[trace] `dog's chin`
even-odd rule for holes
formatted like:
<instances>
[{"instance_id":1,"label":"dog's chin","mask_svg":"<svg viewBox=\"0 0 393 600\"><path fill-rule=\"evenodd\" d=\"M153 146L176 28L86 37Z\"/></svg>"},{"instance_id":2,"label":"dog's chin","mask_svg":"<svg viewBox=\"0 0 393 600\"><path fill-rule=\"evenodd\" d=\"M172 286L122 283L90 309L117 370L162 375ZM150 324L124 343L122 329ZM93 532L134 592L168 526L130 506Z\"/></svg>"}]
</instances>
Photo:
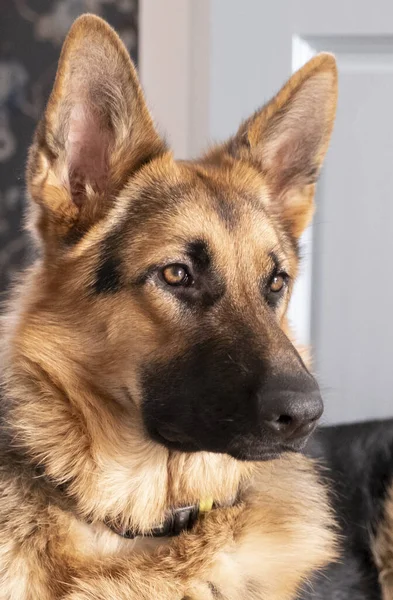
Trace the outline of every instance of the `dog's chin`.
<instances>
[{"instance_id":1,"label":"dog's chin","mask_svg":"<svg viewBox=\"0 0 393 600\"><path fill-rule=\"evenodd\" d=\"M150 437L155 441L166 447L167 449L175 451L191 453L200 452L201 448L190 438L184 435L175 434L170 430L166 428L160 428L149 432Z\"/></svg>"},{"instance_id":2,"label":"dog's chin","mask_svg":"<svg viewBox=\"0 0 393 600\"><path fill-rule=\"evenodd\" d=\"M246 436L242 439L238 437L234 442L219 446L196 441L184 434L180 434L168 428L161 428L150 432L150 436L155 441L166 447L168 450L186 453L207 452L226 454L239 461L269 461L277 459L284 453L301 451L306 443L307 439L299 440L295 444L281 445L269 445L262 440Z\"/></svg>"},{"instance_id":3,"label":"dog's chin","mask_svg":"<svg viewBox=\"0 0 393 600\"><path fill-rule=\"evenodd\" d=\"M228 454L237 460L245 462L262 462L275 460L281 457L283 451L279 449L271 450L267 449L253 450L245 449L247 450L239 450L231 452L228 452Z\"/></svg>"},{"instance_id":4,"label":"dog's chin","mask_svg":"<svg viewBox=\"0 0 393 600\"><path fill-rule=\"evenodd\" d=\"M256 461L261 462L279 459L283 454L300 452L305 445L305 443L300 446L282 445L270 448L266 447L247 448L243 449L239 448L232 450L228 448L227 454L240 461Z\"/></svg>"}]
</instances>

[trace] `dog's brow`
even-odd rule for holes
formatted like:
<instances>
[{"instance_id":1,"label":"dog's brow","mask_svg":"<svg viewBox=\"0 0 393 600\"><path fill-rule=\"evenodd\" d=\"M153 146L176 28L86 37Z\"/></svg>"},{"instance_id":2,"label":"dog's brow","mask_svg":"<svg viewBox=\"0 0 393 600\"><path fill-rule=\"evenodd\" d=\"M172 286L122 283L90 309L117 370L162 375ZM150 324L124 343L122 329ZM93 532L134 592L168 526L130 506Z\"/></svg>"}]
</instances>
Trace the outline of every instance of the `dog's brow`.
<instances>
[{"instance_id":1,"label":"dog's brow","mask_svg":"<svg viewBox=\"0 0 393 600\"><path fill-rule=\"evenodd\" d=\"M201 269L206 269L210 266L211 262L211 255L209 250L208 245L204 240L199 239L188 243L186 249L186 253L196 266Z\"/></svg>"},{"instance_id":2,"label":"dog's brow","mask_svg":"<svg viewBox=\"0 0 393 600\"><path fill-rule=\"evenodd\" d=\"M278 257L275 251L271 251L269 254L269 256L274 266L274 268L277 272L280 268L280 264L281 262Z\"/></svg>"},{"instance_id":3,"label":"dog's brow","mask_svg":"<svg viewBox=\"0 0 393 600\"><path fill-rule=\"evenodd\" d=\"M271 272L274 273L279 273L280 271L284 271L286 270L285 263L286 263L285 259L285 255L281 254L279 254L274 250L273 250L268 253L272 266L272 268Z\"/></svg>"}]
</instances>

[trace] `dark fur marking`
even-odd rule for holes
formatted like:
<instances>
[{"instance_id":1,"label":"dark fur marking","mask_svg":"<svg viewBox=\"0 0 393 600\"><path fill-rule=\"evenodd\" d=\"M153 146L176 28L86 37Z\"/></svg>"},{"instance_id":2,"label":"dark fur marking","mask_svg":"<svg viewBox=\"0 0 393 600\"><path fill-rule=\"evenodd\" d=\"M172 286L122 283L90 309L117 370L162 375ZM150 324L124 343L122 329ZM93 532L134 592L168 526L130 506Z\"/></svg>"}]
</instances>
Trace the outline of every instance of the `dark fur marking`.
<instances>
[{"instance_id":1,"label":"dark fur marking","mask_svg":"<svg viewBox=\"0 0 393 600\"><path fill-rule=\"evenodd\" d=\"M277 255L274 251L273 251L269 253L269 257L270 257L273 263L274 267L274 271L279 272L280 268L280 262Z\"/></svg>"},{"instance_id":2,"label":"dark fur marking","mask_svg":"<svg viewBox=\"0 0 393 600\"><path fill-rule=\"evenodd\" d=\"M210 591L211 591L213 598L217 600L225 600L225 598L221 592L219 590L212 582L208 582L208 586Z\"/></svg>"},{"instance_id":3,"label":"dark fur marking","mask_svg":"<svg viewBox=\"0 0 393 600\"><path fill-rule=\"evenodd\" d=\"M84 237L88 230L88 227L84 228L78 227L78 224L70 229L66 235L63 240L66 246L71 247L75 245Z\"/></svg>"},{"instance_id":4,"label":"dark fur marking","mask_svg":"<svg viewBox=\"0 0 393 600\"><path fill-rule=\"evenodd\" d=\"M187 248L186 252L193 262L195 266L199 270L204 271L210 266L211 262L211 258L208 247L207 243L203 240L196 240L187 244Z\"/></svg>"},{"instance_id":5,"label":"dark fur marking","mask_svg":"<svg viewBox=\"0 0 393 600\"><path fill-rule=\"evenodd\" d=\"M235 228L238 221L236 217L237 212L236 208L233 203L229 201L219 194L215 194L214 205L216 212L220 218L227 228L227 229L231 231Z\"/></svg>"},{"instance_id":6,"label":"dark fur marking","mask_svg":"<svg viewBox=\"0 0 393 600\"><path fill-rule=\"evenodd\" d=\"M96 276L94 284L94 289L96 294L110 294L118 292L121 287L120 266L120 262L117 258L110 256L103 262L99 266L96 272Z\"/></svg>"},{"instance_id":7,"label":"dark fur marking","mask_svg":"<svg viewBox=\"0 0 393 600\"><path fill-rule=\"evenodd\" d=\"M112 294L118 292L121 288L121 269L120 260L117 254L117 248L119 244L119 236L122 234L116 230L102 243L98 266L96 270L94 284L94 292L99 295L102 294Z\"/></svg>"}]
</instances>

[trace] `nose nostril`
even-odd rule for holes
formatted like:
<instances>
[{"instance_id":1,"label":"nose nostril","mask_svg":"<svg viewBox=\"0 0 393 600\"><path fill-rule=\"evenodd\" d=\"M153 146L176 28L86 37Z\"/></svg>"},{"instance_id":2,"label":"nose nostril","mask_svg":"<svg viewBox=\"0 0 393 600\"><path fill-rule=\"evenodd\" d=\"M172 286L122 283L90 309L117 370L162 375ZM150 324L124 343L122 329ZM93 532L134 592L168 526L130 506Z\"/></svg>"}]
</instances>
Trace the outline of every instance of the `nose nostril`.
<instances>
[{"instance_id":1,"label":"nose nostril","mask_svg":"<svg viewBox=\"0 0 393 600\"><path fill-rule=\"evenodd\" d=\"M291 416L287 415L281 415L276 419L276 423L283 427L291 425L293 420Z\"/></svg>"},{"instance_id":2,"label":"nose nostril","mask_svg":"<svg viewBox=\"0 0 393 600\"><path fill-rule=\"evenodd\" d=\"M323 405L318 390L311 392L304 393L297 390L279 390L275 392L269 389L269 393L259 397L260 404L259 423L270 440L272 440L276 443L292 444L292 441L298 445L303 441L305 442L307 438L315 428L320 417L323 411Z\"/></svg>"}]
</instances>

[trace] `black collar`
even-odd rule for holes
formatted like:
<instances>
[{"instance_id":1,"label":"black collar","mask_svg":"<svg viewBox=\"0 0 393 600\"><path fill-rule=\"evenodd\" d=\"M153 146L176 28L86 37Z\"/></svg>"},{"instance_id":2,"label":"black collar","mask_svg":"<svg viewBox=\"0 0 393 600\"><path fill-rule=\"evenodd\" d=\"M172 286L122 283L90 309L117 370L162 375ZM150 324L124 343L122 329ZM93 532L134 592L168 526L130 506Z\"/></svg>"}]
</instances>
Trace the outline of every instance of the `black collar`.
<instances>
[{"instance_id":1,"label":"black collar","mask_svg":"<svg viewBox=\"0 0 393 600\"><path fill-rule=\"evenodd\" d=\"M156 538L177 536L184 531L192 529L201 515L221 506L216 504L211 498L207 498L197 504L171 509L163 523L146 532L135 529L129 529L117 524L112 520L106 520L104 524L116 534L128 539L133 539L137 537L147 537ZM35 476L34 480L38 482L42 486L48 487L47 492L48 496L59 506L64 510L73 512L78 517L76 501L72 499L72 496L67 494L67 484L56 484L51 478L46 475L44 467L33 467ZM235 498L227 505L230 506L236 502L237 498Z\"/></svg>"},{"instance_id":2,"label":"black collar","mask_svg":"<svg viewBox=\"0 0 393 600\"><path fill-rule=\"evenodd\" d=\"M152 537L171 537L179 535L183 531L191 529L195 524L198 519L200 512L199 504L173 509L162 524L152 529L148 533L143 533L137 530L123 528L114 524L113 522L106 522L107 526L115 533L125 538L130 539L141 536Z\"/></svg>"}]
</instances>

